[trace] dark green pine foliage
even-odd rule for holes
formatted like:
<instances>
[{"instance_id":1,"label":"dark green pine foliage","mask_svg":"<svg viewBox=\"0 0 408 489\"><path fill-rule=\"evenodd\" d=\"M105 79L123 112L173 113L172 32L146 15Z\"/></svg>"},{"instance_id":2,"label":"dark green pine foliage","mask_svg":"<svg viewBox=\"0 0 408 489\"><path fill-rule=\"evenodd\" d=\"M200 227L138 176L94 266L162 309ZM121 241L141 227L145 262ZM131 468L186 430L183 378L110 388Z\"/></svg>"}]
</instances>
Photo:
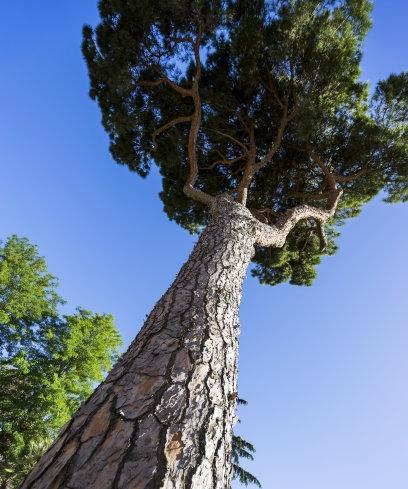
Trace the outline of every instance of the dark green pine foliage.
<instances>
[{"instance_id":1,"label":"dark green pine foliage","mask_svg":"<svg viewBox=\"0 0 408 489\"><path fill-rule=\"evenodd\" d=\"M232 456L233 478L239 480L240 483L246 486L253 484L260 488L262 487L260 481L252 474L244 469L240 464L240 459L242 458L253 461L254 459L253 453L256 451L253 445L238 435L233 434L232 443ZM247 401L243 399L238 398L236 402L240 405L247 405Z\"/></svg>"},{"instance_id":2,"label":"dark green pine foliage","mask_svg":"<svg viewBox=\"0 0 408 489\"><path fill-rule=\"evenodd\" d=\"M281 249L258 249L254 259L253 273L263 283L274 284L286 282L311 285L322 255L335 253L339 226L359 213L364 204L383 190L387 202L407 201L408 153L408 74L393 75L378 84L371 99L368 85L359 81L363 39L371 25L370 14L372 6L370 0L167 0L100 0L99 5L101 22L94 30L88 26L84 28L83 51L88 67L91 83L90 96L99 103L113 158L144 178L153 164L158 165L164 187L160 195L168 217L192 232L198 232L207 221L208 209L201 200L186 195L182 189L196 168L198 175L192 179L194 187L212 196L228 192L245 205L261 220L273 224L282 211L303 203L327 207L330 185L340 186L344 192L334 218L326 224L327 246L323 249L317 225L311 219L298 223ZM195 85L199 86L195 98L186 93ZM247 174L251 166L257 170Z\"/></svg>"},{"instance_id":3,"label":"dark green pine foliage","mask_svg":"<svg viewBox=\"0 0 408 489\"><path fill-rule=\"evenodd\" d=\"M49 445L60 429L93 391L96 383L102 381L105 373L111 369L113 361L117 358L121 340L112 316L108 314L95 314L79 308L75 314L59 315L58 307L64 302L57 292L57 279L49 273L45 259L38 254L38 249L26 239L12 236L4 243L0 242L0 384L1 388L0 403L0 487L15 488Z\"/></svg>"}]
</instances>

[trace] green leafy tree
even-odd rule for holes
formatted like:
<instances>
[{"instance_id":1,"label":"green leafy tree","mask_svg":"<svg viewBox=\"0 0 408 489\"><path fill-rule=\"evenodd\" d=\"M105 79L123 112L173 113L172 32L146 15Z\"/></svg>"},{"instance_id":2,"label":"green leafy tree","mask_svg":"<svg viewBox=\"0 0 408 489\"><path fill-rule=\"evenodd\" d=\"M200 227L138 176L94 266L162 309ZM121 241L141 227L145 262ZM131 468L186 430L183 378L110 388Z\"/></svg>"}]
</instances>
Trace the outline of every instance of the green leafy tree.
<instances>
[{"instance_id":1,"label":"green leafy tree","mask_svg":"<svg viewBox=\"0 0 408 489\"><path fill-rule=\"evenodd\" d=\"M195 248L175 280L148 317L139 335L102 385L74 419L60 450L50 450L42 460L48 469L37 466L25 482L24 489L53 484L57 487L129 487L195 489L229 487L232 475L231 459L232 427L235 417L238 316L242 282L249 263L261 282L273 285L287 281L296 285L311 284L323 254L334 254L340 225L358 215L363 205L382 191L390 203L408 200L408 164L407 74L396 74L379 83L370 99L368 86L359 80L363 40L370 26L371 1L367 0L99 0L100 24L83 28L83 49L91 84L90 95L99 104L113 159L144 178L156 164L162 176L161 198L168 217L190 231L202 233ZM103 419L95 436L100 442L96 450L87 449L79 426L84 418L88 427Z\"/></svg>"},{"instance_id":2,"label":"green leafy tree","mask_svg":"<svg viewBox=\"0 0 408 489\"><path fill-rule=\"evenodd\" d=\"M37 248L25 240L12 235L4 244L0 243L0 384L1 388L0 405L0 488L16 487L61 428L85 399L91 394L96 384L102 381L104 373L108 371L117 356L121 340L111 315L102 315L79 309L74 315L58 315L58 306L64 302L57 293L57 280L48 271L45 260L38 253Z\"/></svg>"},{"instance_id":3,"label":"green leafy tree","mask_svg":"<svg viewBox=\"0 0 408 489\"><path fill-rule=\"evenodd\" d=\"M8 489L18 487L25 475L30 471L33 466L44 453L52 442L51 438L28 439L23 446L18 446L14 453L8 453L9 458L7 463L2 468L2 475L0 481L0 485L1 489Z\"/></svg>"}]
</instances>

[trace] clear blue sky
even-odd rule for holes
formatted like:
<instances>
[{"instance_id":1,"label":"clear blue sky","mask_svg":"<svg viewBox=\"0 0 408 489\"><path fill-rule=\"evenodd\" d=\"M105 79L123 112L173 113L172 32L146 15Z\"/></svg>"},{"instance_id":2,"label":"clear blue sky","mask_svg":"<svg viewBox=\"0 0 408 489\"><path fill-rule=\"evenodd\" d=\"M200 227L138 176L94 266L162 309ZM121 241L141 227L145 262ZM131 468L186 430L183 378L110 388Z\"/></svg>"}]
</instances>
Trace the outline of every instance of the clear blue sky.
<instances>
[{"instance_id":1,"label":"clear blue sky","mask_svg":"<svg viewBox=\"0 0 408 489\"><path fill-rule=\"evenodd\" d=\"M265 489L406 489L408 485L408 298L407 289L408 251L407 207L385 205L379 199L367 206L361 216L344 227L337 256L325 259L313 288L260 286L256 280L247 278L241 314L240 395L251 403L242 412L240 432L257 446L256 462L247 465L260 478ZM97 23L96 0L16 0L2 4L1 33L0 120L1 204L0 235L3 239L13 233L30 238L47 258L51 271L61 279L61 292L69 301L68 311L79 305L101 312L113 312L127 345L137 332L144 318L178 271L196 239L167 220L158 197L160 182L156 173L144 181L115 164L109 156L107 138L102 129L98 109L88 97L88 79L79 48L82 23ZM366 43L363 78L374 82L388 74L408 69L408 0L376 0L374 26Z\"/></svg>"}]
</instances>

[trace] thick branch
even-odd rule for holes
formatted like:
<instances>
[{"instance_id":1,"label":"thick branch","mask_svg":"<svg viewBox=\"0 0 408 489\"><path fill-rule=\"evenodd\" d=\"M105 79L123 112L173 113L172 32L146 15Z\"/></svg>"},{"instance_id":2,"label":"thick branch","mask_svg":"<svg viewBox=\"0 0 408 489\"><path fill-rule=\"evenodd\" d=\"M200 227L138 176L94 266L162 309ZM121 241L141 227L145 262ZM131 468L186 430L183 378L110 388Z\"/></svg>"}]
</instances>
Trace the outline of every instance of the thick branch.
<instances>
[{"instance_id":1,"label":"thick branch","mask_svg":"<svg viewBox=\"0 0 408 489\"><path fill-rule=\"evenodd\" d=\"M248 190L250 183L254 174L254 169L256 157L256 144L254 126L253 120L249 122L251 123L245 125L248 132L249 138L249 148L247 161L245 166L241 180L238 186L237 193L237 202L246 205L247 200Z\"/></svg>"},{"instance_id":2,"label":"thick branch","mask_svg":"<svg viewBox=\"0 0 408 489\"><path fill-rule=\"evenodd\" d=\"M194 54L196 67L195 74L191 91L191 96L193 99L194 107L194 111L191 117L191 125L188 140L188 150L189 172L186 182L183 188L184 193L189 197L196 201L209 205L213 202L213 197L206 193L194 187L198 176L198 167L196 150L197 138L201 122L201 100L199 92L199 82L201 75L201 61L199 52L202 36L202 28L201 23L198 27L198 33L193 45Z\"/></svg>"},{"instance_id":3,"label":"thick branch","mask_svg":"<svg viewBox=\"0 0 408 489\"><path fill-rule=\"evenodd\" d=\"M208 205L213 201L213 197L194 187L198 176L198 168L196 150L197 137L201 122L201 101L199 93L198 85L201 74L200 48L202 37L202 26L199 24L197 36L194 40L189 38L174 38L174 42L190 42L193 48L196 67L194 79L191 88L186 88L182 87L171 80L167 76L163 75L157 80L151 81L139 80L138 85L144 87L155 87L165 83L184 97L187 96L193 98L194 107L194 111L192 115L179 117L159 128L153 134L153 143L155 148L155 138L162 132L179 123L190 121L191 122L188 140L188 154L189 172L183 190L186 195L194 200Z\"/></svg>"},{"instance_id":4,"label":"thick branch","mask_svg":"<svg viewBox=\"0 0 408 489\"><path fill-rule=\"evenodd\" d=\"M330 172L329 168L327 166L319 156L312 151L308 151L308 152L310 156L315 162L319 167L323 173L328 184L330 188L334 190L336 187L336 180L334 174Z\"/></svg>"},{"instance_id":5,"label":"thick branch","mask_svg":"<svg viewBox=\"0 0 408 489\"><path fill-rule=\"evenodd\" d=\"M330 199L330 209L323 209L307 205L300 205L288 210L281 215L273 226L266 225L260 223L259 229L257 235L257 243L263 246L282 247L285 243L287 236L299 221L306 219L313 219L319 224L320 230L319 232L323 232L323 226L335 213L339 200L342 194L342 190L337 189L332 192Z\"/></svg>"},{"instance_id":6,"label":"thick branch","mask_svg":"<svg viewBox=\"0 0 408 489\"><path fill-rule=\"evenodd\" d=\"M337 188L337 183L344 183L360 177L368 172L368 165L351 175L337 175L331 172L321 157L309 148L307 151L309 155L318 166L324 175L324 180L320 187L314 191L309 193L297 192L292 192L289 196L302 198L308 200L316 200L327 199L328 209L323 209L307 205L300 205L288 210L280 216L274 226L269 226L261 223L257 238L257 243L264 246L283 247L289 233L299 221L306 219L312 219L316 221L317 227L317 232L319 239L322 252L326 248L327 242L324 231L324 227L326 223L334 214L343 191L342 189Z\"/></svg>"}]
</instances>

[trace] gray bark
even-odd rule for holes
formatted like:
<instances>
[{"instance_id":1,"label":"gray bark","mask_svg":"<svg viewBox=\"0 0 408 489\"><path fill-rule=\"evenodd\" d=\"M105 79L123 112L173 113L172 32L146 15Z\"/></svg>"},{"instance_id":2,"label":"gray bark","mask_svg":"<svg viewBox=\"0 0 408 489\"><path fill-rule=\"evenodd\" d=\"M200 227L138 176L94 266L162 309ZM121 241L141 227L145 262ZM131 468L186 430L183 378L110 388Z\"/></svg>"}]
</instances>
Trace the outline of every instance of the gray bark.
<instances>
[{"instance_id":1,"label":"gray bark","mask_svg":"<svg viewBox=\"0 0 408 489\"><path fill-rule=\"evenodd\" d=\"M303 205L288 211L272 226L261 223L245 207L224 197L211 199L211 220L173 283L156 305L136 338L105 380L76 414L22 484L22 489L229 489L231 481L231 445L237 393L237 361L239 326L238 317L242 284L256 245L282 247L288 234L300 219L312 218L324 224L334 213L341 191L337 191L331 209L325 210Z\"/></svg>"},{"instance_id":2,"label":"gray bark","mask_svg":"<svg viewBox=\"0 0 408 489\"><path fill-rule=\"evenodd\" d=\"M238 315L242 284L248 265L253 255L257 222L244 206L218 198L213 207L212 219L200 237L193 251L171 286L155 306L137 337L106 379L77 413L23 483L21 489L123 489L191 489L223 489L231 487L231 442L235 413L237 382L237 359L239 324Z\"/></svg>"}]
</instances>

